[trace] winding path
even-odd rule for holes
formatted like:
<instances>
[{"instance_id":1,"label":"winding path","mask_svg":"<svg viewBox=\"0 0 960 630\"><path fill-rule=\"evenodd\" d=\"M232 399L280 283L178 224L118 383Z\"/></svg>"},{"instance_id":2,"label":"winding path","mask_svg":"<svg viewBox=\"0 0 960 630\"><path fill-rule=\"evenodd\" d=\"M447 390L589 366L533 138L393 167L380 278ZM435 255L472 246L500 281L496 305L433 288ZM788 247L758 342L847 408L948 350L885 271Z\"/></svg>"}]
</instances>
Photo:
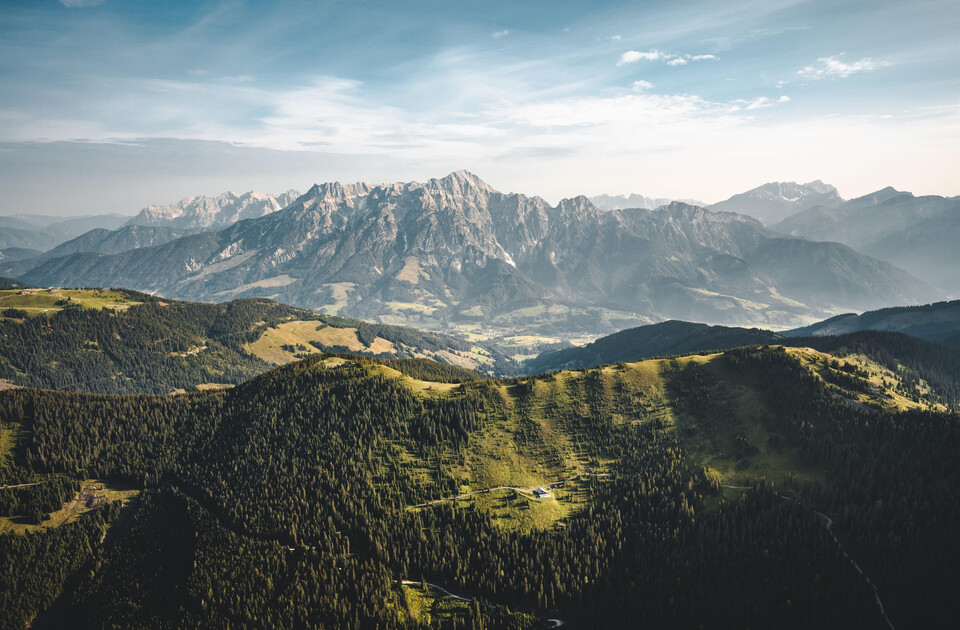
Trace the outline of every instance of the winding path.
<instances>
[{"instance_id":1,"label":"winding path","mask_svg":"<svg viewBox=\"0 0 960 630\"><path fill-rule=\"evenodd\" d=\"M435 584L427 582L420 582L409 580L402 580L402 584L407 585L416 585L425 584L435 590L440 592L446 596L462 602L470 602L471 600L465 597L456 595Z\"/></svg>"},{"instance_id":2,"label":"winding path","mask_svg":"<svg viewBox=\"0 0 960 630\"><path fill-rule=\"evenodd\" d=\"M876 603L887 625L891 630L895 630L894 625L887 615L879 595L879 591L877 587L852 557L846 551L838 538L832 530L833 520L829 517L819 511L813 510L815 514L824 519L826 528L834 540L843 555L847 559L873 591Z\"/></svg>"},{"instance_id":3,"label":"winding path","mask_svg":"<svg viewBox=\"0 0 960 630\"><path fill-rule=\"evenodd\" d=\"M12 485L0 486L0 490L26 487L39 485L44 482L35 482L31 483L21 484Z\"/></svg>"},{"instance_id":4,"label":"winding path","mask_svg":"<svg viewBox=\"0 0 960 630\"><path fill-rule=\"evenodd\" d=\"M782 499L794 502L808 509L824 520L825 527L840 551L862 578L865 582L873 591L875 601L880 613L890 630L895 630L895 626L887 615L884 607L880 598L879 591L874 582L870 579L859 565L848 553L839 539L832 530L834 522L830 517L804 504L802 500L798 497L792 497L774 490L775 494ZM721 484L721 487L733 489L746 490L752 490L755 488L750 487Z\"/></svg>"}]
</instances>

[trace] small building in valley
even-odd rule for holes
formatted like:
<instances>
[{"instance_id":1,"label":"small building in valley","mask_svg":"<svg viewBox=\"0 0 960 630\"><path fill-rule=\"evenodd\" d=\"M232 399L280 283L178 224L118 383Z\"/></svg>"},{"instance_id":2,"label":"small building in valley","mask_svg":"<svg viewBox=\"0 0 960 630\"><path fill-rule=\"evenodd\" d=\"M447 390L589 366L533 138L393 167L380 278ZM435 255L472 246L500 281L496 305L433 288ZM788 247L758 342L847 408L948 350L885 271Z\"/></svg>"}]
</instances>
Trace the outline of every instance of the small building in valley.
<instances>
[{"instance_id":1,"label":"small building in valley","mask_svg":"<svg viewBox=\"0 0 960 630\"><path fill-rule=\"evenodd\" d=\"M545 498L549 498L550 494L548 490L542 487L541 487L534 490L534 496L538 499Z\"/></svg>"}]
</instances>

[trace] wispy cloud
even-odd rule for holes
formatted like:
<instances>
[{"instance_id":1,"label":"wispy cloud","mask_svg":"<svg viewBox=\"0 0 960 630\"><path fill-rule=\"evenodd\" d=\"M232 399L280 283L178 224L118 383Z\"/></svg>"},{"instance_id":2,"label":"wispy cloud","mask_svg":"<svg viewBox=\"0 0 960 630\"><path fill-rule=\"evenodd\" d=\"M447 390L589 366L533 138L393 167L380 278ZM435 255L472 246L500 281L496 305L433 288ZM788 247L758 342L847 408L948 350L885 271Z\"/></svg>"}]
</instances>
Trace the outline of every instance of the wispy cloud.
<instances>
[{"instance_id":1,"label":"wispy cloud","mask_svg":"<svg viewBox=\"0 0 960 630\"><path fill-rule=\"evenodd\" d=\"M101 4L105 1L103 0L60 0L60 3L64 6L68 8L82 8L94 6Z\"/></svg>"},{"instance_id":2,"label":"wispy cloud","mask_svg":"<svg viewBox=\"0 0 960 630\"><path fill-rule=\"evenodd\" d=\"M630 50L622 54L617 62L617 66L644 61L665 61L667 65L673 67L687 65L690 61L713 60L717 60L716 56L712 54L702 54L694 55L686 54L680 55L662 52L658 50L654 50L643 52L634 50Z\"/></svg>"},{"instance_id":3,"label":"wispy cloud","mask_svg":"<svg viewBox=\"0 0 960 630\"><path fill-rule=\"evenodd\" d=\"M887 61L880 61L869 58L864 58L851 63L844 62L840 58L846 53L841 53L837 55L819 58L817 65L806 66L797 72L804 79L815 80L826 78L846 78L854 74L873 71L889 65Z\"/></svg>"},{"instance_id":4,"label":"wispy cloud","mask_svg":"<svg viewBox=\"0 0 960 630\"><path fill-rule=\"evenodd\" d=\"M511 34L511 30L502 30L491 33L491 37L495 39L499 39L507 36Z\"/></svg>"},{"instance_id":5,"label":"wispy cloud","mask_svg":"<svg viewBox=\"0 0 960 630\"><path fill-rule=\"evenodd\" d=\"M242 75L225 76L218 79L222 82L227 83L249 83L254 81L254 77L250 75L242 74Z\"/></svg>"},{"instance_id":6,"label":"wispy cloud","mask_svg":"<svg viewBox=\"0 0 960 630\"><path fill-rule=\"evenodd\" d=\"M734 101L735 105L734 110L742 109L746 111L750 111L775 106L773 105L789 102L790 98L784 95L775 100L768 97L759 97L752 99L738 99Z\"/></svg>"},{"instance_id":7,"label":"wispy cloud","mask_svg":"<svg viewBox=\"0 0 960 630\"><path fill-rule=\"evenodd\" d=\"M650 60L650 61L662 59L667 56L663 53L656 50L645 52L630 50L621 55L617 63L618 66L637 62L643 60Z\"/></svg>"},{"instance_id":8,"label":"wispy cloud","mask_svg":"<svg viewBox=\"0 0 960 630\"><path fill-rule=\"evenodd\" d=\"M282 90L266 89L254 83L229 83L212 76L205 81L194 78L185 81L116 79L96 86L97 93L126 95L121 109L104 95L100 114L72 119L50 118L35 112L9 112L0 118L0 141L17 142L51 141L128 142L146 138L223 141L239 146L280 150L375 156L393 159L445 159L453 163L463 159L495 161L501 155L519 155L527 151L568 151L572 155L600 151L622 152L628 138L653 150L693 141L751 123L752 110L774 104L770 98L726 102L709 100L695 94L657 94L651 81L635 80L629 87L599 96L521 91L506 72L504 78L476 75L463 79L479 91L510 94L510 99L497 97L468 110L457 109L460 103L438 102L434 111L381 103L363 82L335 77L318 77L308 84ZM413 93L444 92L438 84L426 83L409 87Z\"/></svg>"}]
</instances>

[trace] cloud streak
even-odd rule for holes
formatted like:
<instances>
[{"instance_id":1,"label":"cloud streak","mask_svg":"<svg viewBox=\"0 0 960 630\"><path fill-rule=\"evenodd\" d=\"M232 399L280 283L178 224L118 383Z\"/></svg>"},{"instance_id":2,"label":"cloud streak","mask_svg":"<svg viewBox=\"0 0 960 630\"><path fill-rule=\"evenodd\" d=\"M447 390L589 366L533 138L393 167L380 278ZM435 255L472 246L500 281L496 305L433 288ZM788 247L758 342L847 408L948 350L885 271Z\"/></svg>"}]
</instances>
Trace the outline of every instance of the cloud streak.
<instances>
[{"instance_id":1,"label":"cloud streak","mask_svg":"<svg viewBox=\"0 0 960 630\"><path fill-rule=\"evenodd\" d=\"M712 54L703 54L693 55L687 54L679 55L667 53L657 50L653 50L644 52L635 50L630 50L622 54L615 65L620 66L635 63L642 61L665 61L667 65L673 67L687 65L690 61L717 60L716 56Z\"/></svg>"},{"instance_id":2,"label":"cloud streak","mask_svg":"<svg viewBox=\"0 0 960 630\"><path fill-rule=\"evenodd\" d=\"M635 63L642 60L647 60L652 61L666 58L665 54L656 50L645 52L630 50L621 55L617 63L618 66L628 64Z\"/></svg>"},{"instance_id":3,"label":"cloud streak","mask_svg":"<svg viewBox=\"0 0 960 630\"><path fill-rule=\"evenodd\" d=\"M90 7L98 5L103 4L104 0L60 0L60 3L64 6L68 8L83 8Z\"/></svg>"},{"instance_id":4,"label":"cloud streak","mask_svg":"<svg viewBox=\"0 0 960 630\"><path fill-rule=\"evenodd\" d=\"M871 72L889 65L887 61L880 61L869 58L864 58L851 63L847 63L841 60L842 54L818 58L818 64L804 67L797 72L802 78L810 80L817 80L825 78L846 78L855 74L865 72Z\"/></svg>"}]
</instances>

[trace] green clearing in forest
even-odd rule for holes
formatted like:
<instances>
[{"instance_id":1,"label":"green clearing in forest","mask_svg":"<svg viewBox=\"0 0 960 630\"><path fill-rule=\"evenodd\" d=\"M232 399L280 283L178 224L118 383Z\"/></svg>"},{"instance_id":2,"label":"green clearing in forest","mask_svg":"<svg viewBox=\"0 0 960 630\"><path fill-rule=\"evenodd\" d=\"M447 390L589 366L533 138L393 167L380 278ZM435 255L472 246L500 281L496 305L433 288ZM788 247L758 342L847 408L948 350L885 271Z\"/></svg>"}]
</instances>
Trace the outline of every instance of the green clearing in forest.
<instances>
[{"instance_id":1,"label":"green clearing in forest","mask_svg":"<svg viewBox=\"0 0 960 630\"><path fill-rule=\"evenodd\" d=\"M104 504L119 501L127 502L140 492L128 484L119 482L94 479L87 479L82 482L81 490L59 510L49 514L47 518L38 525L28 524L21 518L0 517L0 534L9 533L21 534L35 532L58 527L64 524L74 522L83 515L98 508Z\"/></svg>"},{"instance_id":2,"label":"green clearing in forest","mask_svg":"<svg viewBox=\"0 0 960 630\"><path fill-rule=\"evenodd\" d=\"M140 303L131 299L125 292L100 289L57 289L26 289L0 290L0 317L4 309L15 309L24 311L31 317L56 312L69 307L76 307L88 309L97 309L108 308L121 310Z\"/></svg>"}]
</instances>

